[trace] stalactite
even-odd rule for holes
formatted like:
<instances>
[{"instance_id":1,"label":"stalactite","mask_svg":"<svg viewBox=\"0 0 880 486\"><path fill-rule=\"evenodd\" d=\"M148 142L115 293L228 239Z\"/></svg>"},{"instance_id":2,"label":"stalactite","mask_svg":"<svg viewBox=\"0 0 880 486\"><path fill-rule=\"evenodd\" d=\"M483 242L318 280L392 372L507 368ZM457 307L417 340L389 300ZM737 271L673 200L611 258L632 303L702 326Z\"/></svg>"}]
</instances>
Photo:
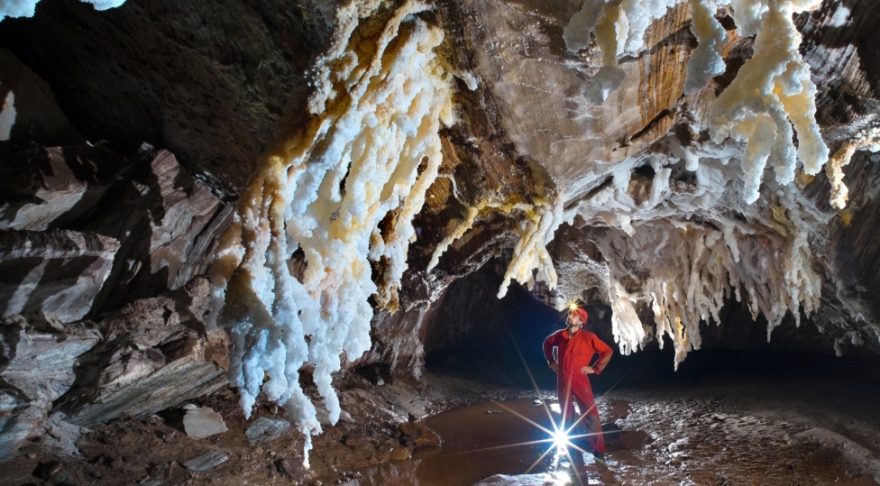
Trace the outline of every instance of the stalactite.
<instances>
[{"instance_id":1,"label":"stalactite","mask_svg":"<svg viewBox=\"0 0 880 486\"><path fill-rule=\"evenodd\" d=\"M693 19L692 29L699 44L687 68L686 93L693 93L700 90L712 77L723 73L725 67L719 53L725 37L724 29L713 15L719 5L731 5L741 36L756 35L753 57L744 64L732 82L711 105L708 127L714 140L719 144L727 138L747 143L741 161L746 189L743 194L747 203L757 200L767 161L775 168L777 181L784 185L793 182L798 158L807 174L816 175L828 159L828 151L815 120L815 87L810 77L810 71L798 50L801 39L793 20L793 13L816 9L821 2L814 0L689 0ZM582 7L565 28L564 38L570 50L577 51L587 47L591 32L603 56L603 66L586 86L586 97L599 104L622 83L623 73L616 60L623 55L637 55L644 47L644 34L651 21L661 18L678 0L654 0L649 2L584 0ZM792 140L796 133L799 143L796 149Z\"/></svg>"},{"instance_id":2,"label":"stalactite","mask_svg":"<svg viewBox=\"0 0 880 486\"><path fill-rule=\"evenodd\" d=\"M355 359L370 348L371 298L393 307L414 230L410 219L421 209L427 189L436 177L441 158L439 129L453 122L450 79L434 51L443 40L443 31L416 17L430 6L412 1L397 9L379 33L359 25L352 6L339 12L343 41L316 65L316 94L310 105L313 117L304 132L284 143L280 150L270 155L241 198L235 220L222 239L212 271L220 312L218 322L231 330L235 346L231 368L231 383L239 388L243 410L248 417L260 390L284 407L306 437L306 453L310 447L310 436L321 431L315 405L299 386L299 368L313 366L313 378L333 424L342 412L332 384L332 374L341 368L342 358ZM301 276L293 274L292 255L301 252L306 268ZM373 280L371 262L385 266L378 286Z\"/></svg>"}]
</instances>

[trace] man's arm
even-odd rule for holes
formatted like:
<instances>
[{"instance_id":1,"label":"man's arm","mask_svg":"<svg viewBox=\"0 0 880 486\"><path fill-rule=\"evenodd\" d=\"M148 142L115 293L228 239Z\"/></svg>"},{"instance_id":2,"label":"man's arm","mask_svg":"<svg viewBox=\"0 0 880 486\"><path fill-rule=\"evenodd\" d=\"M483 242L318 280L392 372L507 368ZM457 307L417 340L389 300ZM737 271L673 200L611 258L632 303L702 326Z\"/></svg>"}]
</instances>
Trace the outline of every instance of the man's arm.
<instances>
[{"instance_id":1,"label":"man's arm","mask_svg":"<svg viewBox=\"0 0 880 486\"><path fill-rule=\"evenodd\" d=\"M594 349L600 356L596 363L592 368L594 374L599 375L605 368L610 361L613 354L613 349L601 340L597 335L593 334L592 337Z\"/></svg>"},{"instance_id":2,"label":"man's arm","mask_svg":"<svg viewBox=\"0 0 880 486\"><path fill-rule=\"evenodd\" d=\"M548 365L554 372L558 372L558 364L554 361L552 353L552 349L557 346L557 342L559 333L558 331L550 335L544 340L543 345L543 352Z\"/></svg>"}]
</instances>

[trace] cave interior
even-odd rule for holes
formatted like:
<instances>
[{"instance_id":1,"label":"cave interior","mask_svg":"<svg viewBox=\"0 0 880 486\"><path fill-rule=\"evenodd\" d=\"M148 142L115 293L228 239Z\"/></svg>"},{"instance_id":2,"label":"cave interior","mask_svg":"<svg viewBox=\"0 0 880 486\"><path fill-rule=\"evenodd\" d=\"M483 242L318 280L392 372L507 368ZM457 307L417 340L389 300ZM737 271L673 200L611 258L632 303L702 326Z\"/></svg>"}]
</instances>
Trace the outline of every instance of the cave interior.
<instances>
[{"instance_id":1,"label":"cave interior","mask_svg":"<svg viewBox=\"0 0 880 486\"><path fill-rule=\"evenodd\" d=\"M251 0L1 0L0 16L0 484L286 484L411 485L658 484L880 484L880 81L880 1L863 0ZM557 375L579 383L574 417L566 417ZM588 316L582 329L566 331L548 360L542 344L567 326L579 308Z\"/></svg>"}]
</instances>

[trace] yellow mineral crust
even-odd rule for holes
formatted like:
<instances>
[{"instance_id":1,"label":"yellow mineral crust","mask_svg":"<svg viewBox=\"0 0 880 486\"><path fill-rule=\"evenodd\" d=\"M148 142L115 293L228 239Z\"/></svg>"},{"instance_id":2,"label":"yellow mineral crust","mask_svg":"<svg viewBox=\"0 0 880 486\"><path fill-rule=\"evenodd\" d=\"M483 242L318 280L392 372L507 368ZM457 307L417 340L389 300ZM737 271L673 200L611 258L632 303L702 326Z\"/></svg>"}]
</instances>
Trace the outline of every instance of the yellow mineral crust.
<instances>
[{"instance_id":1,"label":"yellow mineral crust","mask_svg":"<svg viewBox=\"0 0 880 486\"><path fill-rule=\"evenodd\" d=\"M864 131L856 136L855 139L846 142L833 154L825 168L827 177L831 183L832 189L830 200L831 205L837 209L841 210L845 208L848 200L848 189L843 180L844 176L843 167L848 165L856 151L863 150L876 150L880 144L880 128L875 127Z\"/></svg>"}]
</instances>

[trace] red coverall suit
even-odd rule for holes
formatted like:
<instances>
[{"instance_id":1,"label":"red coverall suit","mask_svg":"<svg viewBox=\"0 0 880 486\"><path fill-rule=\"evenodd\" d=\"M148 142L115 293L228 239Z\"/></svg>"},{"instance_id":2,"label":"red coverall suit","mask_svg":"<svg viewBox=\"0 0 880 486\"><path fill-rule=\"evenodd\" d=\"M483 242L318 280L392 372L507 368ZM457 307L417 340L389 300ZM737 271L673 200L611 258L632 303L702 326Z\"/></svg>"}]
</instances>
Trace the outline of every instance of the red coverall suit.
<instances>
[{"instance_id":1,"label":"red coverall suit","mask_svg":"<svg viewBox=\"0 0 880 486\"><path fill-rule=\"evenodd\" d=\"M582 370L585 366L590 366L591 361L597 353L600 357L596 362L598 367L612 354L613 350L593 333L582 329L571 335L567 329L562 329L548 336L543 343L543 352L548 362L553 362L552 347L558 347L557 391L563 416L563 427L570 428L575 415L572 401L577 401L581 413L586 415L583 420L587 433L594 434L587 437L588 442L594 453L605 454L605 446L600 420L589 380ZM594 367L595 374L599 374L602 370Z\"/></svg>"}]
</instances>

